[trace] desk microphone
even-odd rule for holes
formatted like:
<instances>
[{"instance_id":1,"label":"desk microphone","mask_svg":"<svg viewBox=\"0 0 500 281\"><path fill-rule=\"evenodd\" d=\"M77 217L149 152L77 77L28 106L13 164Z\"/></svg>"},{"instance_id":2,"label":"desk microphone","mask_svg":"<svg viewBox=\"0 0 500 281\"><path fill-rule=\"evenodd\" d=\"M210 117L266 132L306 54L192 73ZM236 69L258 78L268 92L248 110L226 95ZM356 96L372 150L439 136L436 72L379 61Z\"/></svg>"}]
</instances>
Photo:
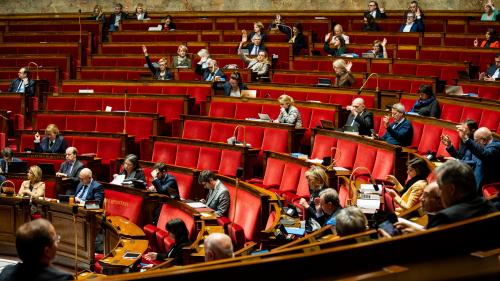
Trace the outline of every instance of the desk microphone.
<instances>
[{"instance_id":1,"label":"desk microphone","mask_svg":"<svg viewBox=\"0 0 500 281\"><path fill-rule=\"evenodd\" d=\"M124 124L123 133L125 134L127 133L126 128L126 124L127 108L127 98L128 90L127 87L124 91L124 113L123 126Z\"/></svg>"},{"instance_id":2,"label":"desk microphone","mask_svg":"<svg viewBox=\"0 0 500 281\"><path fill-rule=\"evenodd\" d=\"M78 18L79 24L79 42L81 45L82 41L82 31L81 16L81 9L78 10L79 14Z\"/></svg>"},{"instance_id":3,"label":"desk microphone","mask_svg":"<svg viewBox=\"0 0 500 281\"><path fill-rule=\"evenodd\" d=\"M28 66L29 68L31 64L32 66L32 64L36 66L36 79L39 80L39 68L38 64L32 61L28 63Z\"/></svg>"},{"instance_id":4,"label":"desk microphone","mask_svg":"<svg viewBox=\"0 0 500 281\"><path fill-rule=\"evenodd\" d=\"M75 263L74 267L75 266L74 270L75 270L74 274L75 278L78 276L78 242L77 235L78 237L77 231L76 220L78 212L78 206L77 204L73 204L72 207L73 221L74 241L74 247L75 253L74 251L75 256L74 257Z\"/></svg>"},{"instance_id":5,"label":"desk microphone","mask_svg":"<svg viewBox=\"0 0 500 281\"><path fill-rule=\"evenodd\" d=\"M379 89L379 77L377 73L371 73L367 78L360 88L357 93L357 95L360 95L365 86L372 76L376 75L377 78L376 83L377 83L376 86L376 90L378 93Z\"/></svg>"}]
</instances>

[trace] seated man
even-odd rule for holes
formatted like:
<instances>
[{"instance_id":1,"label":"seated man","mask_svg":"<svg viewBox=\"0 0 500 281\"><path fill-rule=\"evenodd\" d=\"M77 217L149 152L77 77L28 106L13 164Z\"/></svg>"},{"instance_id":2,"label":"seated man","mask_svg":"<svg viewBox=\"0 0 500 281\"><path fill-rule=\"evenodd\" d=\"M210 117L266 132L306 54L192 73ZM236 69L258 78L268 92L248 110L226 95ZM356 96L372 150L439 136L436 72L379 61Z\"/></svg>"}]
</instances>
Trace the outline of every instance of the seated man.
<instances>
[{"instance_id":1,"label":"seated man","mask_svg":"<svg viewBox=\"0 0 500 281\"><path fill-rule=\"evenodd\" d=\"M178 185L175 177L167 173L167 165L162 162L155 164L151 173L153 179L152 183L153 185L148 188L148 191L157 192L161 194L168 195L172 198L179 199L179 194Z\"/></svg>"},{"instance_id":2,"label":"seated man","mask_svg":"<svg viewBox=\"0 0 500 281\"><path fill-rule=\"evenodd\" d=\"M405 109L403 105L399 103L392 105L391 114L394 120L394 123L389 123L390 116L384 116L383 120L383 124L386 128L386 132L381 139L391 144L403 146L407 146L411 144L413 136L413 128L410 121L405 118Z\"/></svg>"},{"instance_id":3,"label":"seated man","mask_svg":"<svg viewBox=\"0 0 500 281\"><path fill-rule=\"evenodd\" d=\"M65 155L66 161L62 163L60 168L56 175L58 177L62 177L67 178L71 181L72 189L75 190L79 182L79 175L81 171L84 167L83 163L77 160L77 156L78 150L74 147L67 147Z\"/></svg>"},{"instance_id":4,"label":"seated man","mask_svg":"<svg viewBox=\"0 0 500 281\"><path fill-rule=\"evenodd\" d=\"M200 173L198 180L201 185L205 188L209 190L206 201L202 199L201 202L205 204L210 208L214 210L217 216L226 216L229 209L230 199L230 195L228 190L220 180L216 176L214 173L208 170L205 170Z\"/></svg>"},{"instance_id":5,"label":"seated man","mask_svg":"<svg viewBox=\"0 0 500 281\"><path fill-rule=\"evenodd\" d=\"M357 98L352 101L352 105L345 108L351 111L346 122L345 126L348 126L356 128L360 135L371 135L374 127L373 122L373 113L365 110L365 106L363 98Z\"/></svg>"},{"instance_id":6,"label":"seated man","mask_svg":"<svg viewBox=\"0 0 500 281\"><path fill-rule=\"evenodd\" d=\"M114 12L110 17L109 28L109 32L113 32L119 30L120 25L121 21L127 19L128 17L127 13L123 12L123 5L119 3L116 3L114 7Z\"/></svg>"},{"instance_id":7,"label":"seated man","mask_svg":"<svg viewBox=\"0 0 500 281\"><path fill-rule=\"evenodd\" d=\"M11 92L24 93L26 97L30 97L34 96L35 90L35 81L29 78L29 73L30 75L29 68L27 67L22 67L21 69L20 67L18 74L18 78L14 79L11 83L10 88L9 86L8 92Z\"/></svg>"},{"instance_id":8,"label":"seated man","mask_svg":"<svg viewBox=\"0 0 500 281\"><path fill-rule=\"evenodd\" d=\"M87 168L83 168L79 175L80 182L76 188L75 197L75 203L83 203L88 200L98 200L101 207L104 199L104 193L102 185L98 182L92 178L92 171Z\"/></svg>"},{"instance_id":9,"label":"seated man","mask_svg":"<svg viewBox=\"0 0 500 281\"><path fill-rule=\"evenodd\" d=\"M345 236L354 234L362 232L366 230L368 225L368 221L366 217L363 213L360 208L353 206L348 207L340 210L336 218L336 222L335 227L337 235L341 236Z\"/></svg>"},{"instance_id":10,"label":"seated man","mask_svg":"<svg viewBox=\"0 0 500 281\"><path fill-rule=\"evenodd\" d=\"M340 205L339 199L337 191L332 188L326 188L320 192L320 204L321 210L323 214L321 215L317 215L317 221L321 226L332 225L336 225L336 217L339 212L342 208Z\"/></svg>"},{"instance_id":11,"label":"seated man","mask_svg":"<svg viewBox=\"0 0 500 281\"><path fill-rule=\"evenodd\" d=\"M248 54L249 55L253 56L257 56L261 51L266 51L265 47L262 43L261 36L257 34L252 37L254 38L251 38L252 43L246 44L247 42L247 36L246 31L244 31L242 37L242 41L239 46L239 49L243 49L247 50Z\"/></svg>"},{"instance_id":12,"label":"seated man","mask_svg":"<svg viewBox=\"0 0 500 281\"><path fill-rule=\"evenodd\" d=\"M419 10L416 13L410 12L407 13L407 19L405 24L402 24L399 31L402 32L424 32L424 24Z\"/></svg>"},{"instance_id":13,"label":"seated man","mask_svg":"<svg viewBox=\"0 0 500 281\"><path fill-rule=\"evenodd\" d=\"M51 262L55 258L60 238L52 224L47 219L36 219L20 226L16 233L16 247L17 253L22 262L12 265L7 266L0 272L0 280L36 280L43 281L74 280L73 275L62 272L51 266Z\"/></svg>"},{"instance_id":14,"label":"seated man","mask_svg":"<svg viewBox=\"0 0 500 281\"><path fill-rule=\"evenodd\" d=\"M214 81L216 82L221 81L225 81L225 75L222 70L218 67L217 61L209 58L207 62L208 66L203 73L202 78L203 81L207 81L211 82Z\"/></svg>"},{"instance_id":15,"label":"seated man","mask_svg":"<svg viewBox=\"0 0 500 281\"><path fill-rule=\"evenodd\" d=\"M223 233L213 233L206 237L204 242L205 256L205 261L210 261L223 259L230 258L234 257L233 247L231 239L229 236Z\"/></svg>"},{"instance_id":16,"label":"seated man","mask_svg":"<svg viewBox=\"0 0 500 281\"><path fill-rule=\"evenodd\" d=\"M0 160L0 173L8 173L8 167L11 162L21 162L21 160L19 158L13 157L13 152L11 148L7 147L6 147L1 151L2 157Z\"/></svg>"},{"instance_id":17,"label":"seated man","mask_svg":"<svg viewBox=\"0 0 500 281\"><path fill-rule=\"evenodd\" d=\"M495 79L499 79L500 77L500 53L497 53L495 57L495 63L490 66L486 71L479 74L479 80L490 81L495 81Z\"/></svg>"}]
</instances>

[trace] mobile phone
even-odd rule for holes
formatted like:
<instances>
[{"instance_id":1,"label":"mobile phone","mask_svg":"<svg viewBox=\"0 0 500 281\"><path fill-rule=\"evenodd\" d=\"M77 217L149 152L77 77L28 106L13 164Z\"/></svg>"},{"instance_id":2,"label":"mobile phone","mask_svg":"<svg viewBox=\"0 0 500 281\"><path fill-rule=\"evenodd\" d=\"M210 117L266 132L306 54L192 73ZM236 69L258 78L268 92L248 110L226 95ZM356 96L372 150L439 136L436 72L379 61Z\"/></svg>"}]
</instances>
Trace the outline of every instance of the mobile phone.
<instances>
[{"instance_id":1,"label":"mobile phone","mask_svg":"<svg viewBox=\"0 0 500 281\"><path fill-rule=\"evenodd\" d=\"M387 220L383 222L377 227L382 229L386 232L391 236L396 236L400 234L400 231L396 228L394 227L393 223L388 220Z\"/></svg>"}]
</instances>

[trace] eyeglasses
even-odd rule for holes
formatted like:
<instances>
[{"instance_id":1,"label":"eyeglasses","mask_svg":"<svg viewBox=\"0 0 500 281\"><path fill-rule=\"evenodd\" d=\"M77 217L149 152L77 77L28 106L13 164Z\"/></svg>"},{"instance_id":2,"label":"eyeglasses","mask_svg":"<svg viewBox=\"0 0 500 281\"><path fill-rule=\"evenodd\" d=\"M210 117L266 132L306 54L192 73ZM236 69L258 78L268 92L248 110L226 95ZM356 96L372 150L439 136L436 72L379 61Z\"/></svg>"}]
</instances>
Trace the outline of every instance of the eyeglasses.
<instances>
[{"instance_id":1,"label":"eyeglasses","mask_svg":"<svg viewBox=\"0 0 500 281\"><path fill-rule=\"evenodd\" d=\"M377 6L374 4L370 4L367 6Z\"/></svg>"}]
</instances>

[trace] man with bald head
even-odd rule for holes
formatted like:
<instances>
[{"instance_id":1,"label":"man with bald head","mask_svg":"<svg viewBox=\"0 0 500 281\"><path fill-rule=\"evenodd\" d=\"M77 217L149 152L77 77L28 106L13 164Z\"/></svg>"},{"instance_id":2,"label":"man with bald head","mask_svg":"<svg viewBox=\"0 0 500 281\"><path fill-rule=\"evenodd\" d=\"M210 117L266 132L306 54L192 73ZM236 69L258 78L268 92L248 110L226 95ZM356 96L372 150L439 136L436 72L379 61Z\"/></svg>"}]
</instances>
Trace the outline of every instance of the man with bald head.
<instances>
[{"instance_id":1,"label":"man with bald head","mask_svg":"<svg viewBox=\"0 0 500 281\"><path fill-rule=\"evenodd\" d=\"M231 239L228 235L221 233L212 233L205 239L204 243L205 257L205 261L210 261L229 258L233 258L234 256L233 247Z\"/></svg>"},{"instance_id":2,"label":"man with bald head","mask_svg":"<svg viewBox=\"0 0 500 281\"><path fill-rule=\"evenodd\" d=\"M437 212L443 209L443 205L441 201L441 197L439 189L439 187L436 181L430 183L425 187L421 196L422 210L428 215L432 215Z\"/></svg>"},{"instance_id":3,"label":"man with bald head","mask_svg":"<svg viewBox=\"0 0 500 281\"><path fill-rule=\"evenodd\" d=\"M74 191L79 182L79 175L81 171L84 167L83 163L77 159L78 150L74 147L68 147L65 152L66 161L62 163L60 168L56 175L56 176L65 178L69 178L71 182L71 187Z\"/></svg>"},{"instance_id":4,"label":"man with bald head","mask_svg":"<svg viewBox=\"0 0 500 281\"><path fill-rule=\"evenodd\" d=\"M483 170L476 174L476 180L478 183L478 194L481 194L481 187L485 184L489 183L500 182L500 174L497 166L500 161L500 142L494 140L491 131L485 127L481 127L474 132L474 140L470 139L464 131L459 129L458 132L459 136L462 140L467 149L471 151L474 156L481 161L481 169Z\"/></svg>"},{"instance_id":5,"label":"man with bald head","mask_svg":"<svg viewBox=\"0 0 500 281\"><path fill-rule=\"evenodd\" d=\"M83 168L80 173L79 176L80 183L78 184L75 195L75 202L79 203L80 202L84 202L88 200L97 200L102 207L104 196L103 188L101 184L92 178L92 171L87 168Z\"/></svg>"},{"instance_id":6,"label":"man with bald head","mask_svg":"<svg viewBox=\"0 0 500 281\"><path fill-rule=\"evenodd\" d=\"M352 105L345 108L350 111L345 127L351 127L357 130L360 135L370 135L372 134L371 130L374 128L373 121L373 113L365 110L365 104L363 98L357 98L352 101Z\"/></svg>"},{"instance_id":7,"label":"man with bald head","mask_svg":"<svg viewBox=\"0 0 500 281\"><path fill-rule=\"evenodd\" d=\"M207 81L211 82L214 81L216 82L221 81L225 81L225 75L222 70L218 67L218 65L217 61L212 59L208 59L207 63L208 67L203 74L203 81Z\"/></svg>"}]
</instances>

